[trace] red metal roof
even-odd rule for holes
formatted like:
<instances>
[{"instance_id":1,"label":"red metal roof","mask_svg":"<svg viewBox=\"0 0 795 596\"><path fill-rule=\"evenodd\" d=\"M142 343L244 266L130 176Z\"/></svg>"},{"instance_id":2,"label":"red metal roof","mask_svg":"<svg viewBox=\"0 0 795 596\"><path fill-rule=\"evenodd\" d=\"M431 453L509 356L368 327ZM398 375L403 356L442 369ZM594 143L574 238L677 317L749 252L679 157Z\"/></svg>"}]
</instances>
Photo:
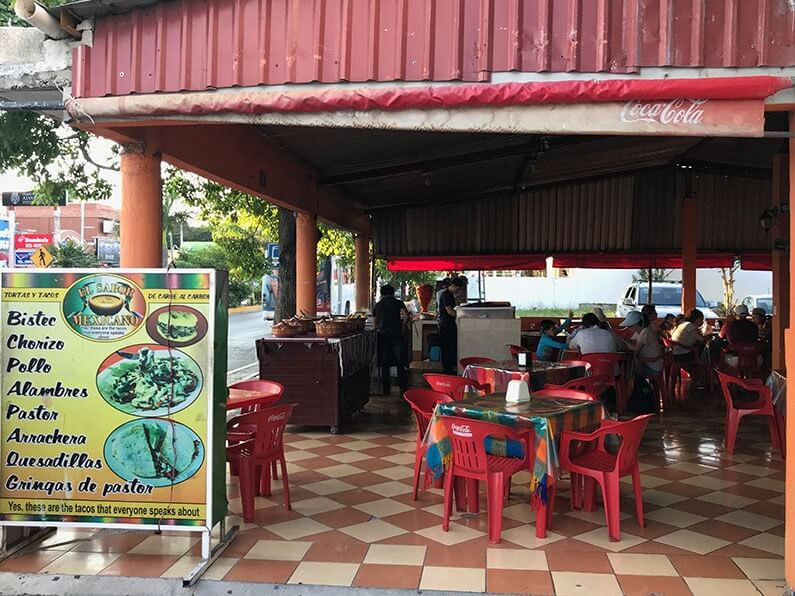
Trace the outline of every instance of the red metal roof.
<instances>
[{"instance_id":1,"label":"red metal roof","mask_svg":"<svg viewBox=\"0 0 795 596\"><path fill-rule=\"evenodd\" d=\"M642 67L743 67L795 65L795 8L791 0L726 0L720 3L700 0L175 0L125 14L97 19L93 48L81 46L75 50L73 92L76 98L291 83L358 81L485 81L495 72L589 72L634 73Z\"/></svg>"}]
</instances>

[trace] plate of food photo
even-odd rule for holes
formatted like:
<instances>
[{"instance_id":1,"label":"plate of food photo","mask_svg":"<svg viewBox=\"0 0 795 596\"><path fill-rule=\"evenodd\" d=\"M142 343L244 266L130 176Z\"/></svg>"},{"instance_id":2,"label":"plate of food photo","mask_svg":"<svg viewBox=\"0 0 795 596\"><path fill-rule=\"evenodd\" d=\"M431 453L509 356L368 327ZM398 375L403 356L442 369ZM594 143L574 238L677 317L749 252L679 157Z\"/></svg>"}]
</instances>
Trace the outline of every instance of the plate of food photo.
<instances>
[{"instance_id":1,"label":"plate of food photo","mask_svg":"<svg viewBox=\"0 0 795 596\"><path fill-rule=\"evenodd\" d=\"M151 313L147 320L146 326L149 336L158 343L175 347L186 347L194 344L203 339L207 332L208 326L207 320L202 313L195 309L184 305L170 305L158 309Z\"/></svg>"},{"instance_id":2,"label":"plate of food photo","mask_svg":"<svg viewBox=\"0 0 795 596\"><path fill-rule=\"evenodd\" d=\"M205 453L203 444L197 434L185 425L167 420L155 418L129 421L118 427L108 436L104 446L104 456L107 464L115 474L126 481L137 479L147 484L157 487L171 486L189 479L201 468Z\"/></svg>"},{"instance_id":3,"label":"plate of food photo","mask_svg":"<svg viewBox=\"0 0 795 596\"><path fill-rule=\"evenodd\" d=\"M100 366L97 375L97 387L104 400L113 407L127 414L150 417L165 416L183 410L192 404L202 391L203 377L200 367L190 356L179 350L156 344L142 344L122 348L106 358Z\"/></svg>"}]
</instances>

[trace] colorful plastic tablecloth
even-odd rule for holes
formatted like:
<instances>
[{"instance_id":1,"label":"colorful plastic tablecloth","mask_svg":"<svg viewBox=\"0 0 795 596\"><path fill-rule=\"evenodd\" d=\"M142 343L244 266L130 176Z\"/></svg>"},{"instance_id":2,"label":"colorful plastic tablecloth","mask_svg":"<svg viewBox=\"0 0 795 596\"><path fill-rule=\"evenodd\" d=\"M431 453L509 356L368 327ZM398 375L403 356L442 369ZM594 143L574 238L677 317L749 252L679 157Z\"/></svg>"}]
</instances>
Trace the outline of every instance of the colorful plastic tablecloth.
<instances>
[{"instance_id":1,"label":"colorful plastic tablecloth","mask_svg":"<svg viewBox=\"0 0 795 596\"><path fill-rule=\"evenodd\" d=\"M557 453L560 434L565 430L591 432L599 426L604 414L600 402L561 398L533 397L529 400L516 403L506 403L504 393L496 393L481 397L471 397L458 401L437 404L425 440L427 445L426 462L432 476L437 479L443 475L452 458L451 442L439 418L443 416L457 416L501 424L514 429L526 429L534 432L534 458L529 458L532 466L531 490L534 505L547 503L547 487L559 474L559 465ZM512 441L491 440L486 446L487 451L495 455L521 457L521 445Z\"/></svg>"},{"instance_id":2,"label":"colorful plastic tablecloth","mask_svg":"<svg viewBox=\"0 0 795 596\"><path fill-rule=\"evenodd\" d=\"M531 391L540 390L547 384L561 385L571 380L586 376L586 372L583 366L568 364L564 362L547 362L533 361L529 367L519 367L516 361L511 360L506 362L498 363L469 365L464 369L463 377L482 383L489 383L493 392L504 392L510 380L523 380L529 384Z\"/></svg>"}]
</instances>

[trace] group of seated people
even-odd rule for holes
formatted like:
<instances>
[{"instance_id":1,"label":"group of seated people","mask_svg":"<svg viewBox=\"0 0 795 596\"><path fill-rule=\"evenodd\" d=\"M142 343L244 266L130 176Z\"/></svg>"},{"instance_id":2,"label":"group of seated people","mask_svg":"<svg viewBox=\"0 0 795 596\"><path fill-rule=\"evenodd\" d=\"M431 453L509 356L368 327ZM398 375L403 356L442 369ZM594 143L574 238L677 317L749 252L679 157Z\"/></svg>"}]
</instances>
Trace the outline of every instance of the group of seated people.
<instances>
[{"instance_id":1,"label":"group of seated people","mask_svg":"<svg viewBox=\"0 0 795 596\"><path fill-rule=\"evenodd\" d=\"M631 351L637 354L640 365L640 373L647 378L659 376L664 368L664 340L670 341L674 361L682 364L694 361L705 345L711 334L705 332L705 321L703 313L695 308L687 315L667 315L664 319L659 319L654 305L646 305L639 311L631 311L619 326L627 331L617 335L600 309L584 314L580 326L570 334L571 319L567 318L560 326L549 320L543 320L540 325L541 334L536 353L537 360L554 361L559 350L577 351L582 354ZM712 344L718 351L729 344L744 344L770 341L771 326L764 309L756 309L750 314L746 305L737 305L722 326L717 338ZM557 338L562 333L566 334L565 342Z\"/></svg>"}]
</instances>

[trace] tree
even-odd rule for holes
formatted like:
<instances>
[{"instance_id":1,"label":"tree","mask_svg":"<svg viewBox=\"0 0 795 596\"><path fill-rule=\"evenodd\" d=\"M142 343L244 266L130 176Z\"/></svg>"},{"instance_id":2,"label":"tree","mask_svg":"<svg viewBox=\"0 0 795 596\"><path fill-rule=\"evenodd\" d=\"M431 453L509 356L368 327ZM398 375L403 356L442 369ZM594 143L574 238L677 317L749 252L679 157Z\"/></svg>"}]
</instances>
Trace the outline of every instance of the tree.
<instances>
[{"instance_id":1,"label":"tree","mask_svg":"<svg viewBox=\"0 0 795 596\"><path fill-rule=\"evenodd\" d=\"M174 266L178 268L207 268L228 270L228 256L222 247L211 243L202 246L180 251L179 255L174 262ZM230 272L229 279L229 298L230 306L239 306L243 301L251 298L254 287L250 280L242 279Z\"/></svg>"},{"instance_id":2,"label":"tree","mask_svg":"<svg viewBox=\"0 0 795 596\"><path fill-rule=\"evenodd\" d=\"M656 268L652 268L652 283L657 282L662 282L667 281L673 272L672 270ZM649 269L639 269L632 277L633 282L649 282Z\"/></svg>"},{"instance_id":3,"label":"tree","mask_svg":"<svg viewBox=\"0 0 795 596\"><path fill-rule=\"evenodd\" d=\"M296 312L296 223L294 214L286 208L279 208L278 212L279 222L278 236L280 249L279 262L279 288L274 315L276 321L291 317Z\"/></svg>"},{"instance_id":4,"label":"tree","mask_svg":"<svg viewBox=\"0 0 795 596\"><path fill-rule=\"evenodd\" d=\"M721 268L720 272L723 290L723 302L726 314L730 313L736 304L735 301L734 285L735 281L735 274L740 267L740 260L736 258L730 268Z\"/></svg>"},{"instance_id":5,"label":"tree","mask_svg":"<svg viewBox=\"0 0 795 596\"><path fill-rule=\"evenodd\" d=\"M84 131L73 130L52 118L31 112L17 112L0 112L0 171L10 170L33 179L35 185L36 203L44 205L56 205L59 198L68 195L71 200L104 200L110 197L112 190L111 184L100 176L100 170L118 170L116 163L103 164L91 157L90 146L91 135Z\"/></svg>"},{"instance_id":6,"label":"tree","mask_svg":"<svg viewBox=\"0 0 795 596\"><path fill-rule=\"evenodd\" d=\"M387 283L400 290L403 300L408 300L415 297L415 287L422 284L427 284L434 285L436 280L446 277L445 273L429 271L395 272L387 270L387 264L385 259L376 259L375 264L375 271L377 280L385 284Z\"/></svg>"},{"instance_id":7,"label":"tree","mask_svg":"<svg viewBox=\"0 0 795 596\"><path fill-rule=\"evenodd\" d=\"M52 268L90 268L99 266L96 256L90 250L71 238L67 239L57 244L51 245L47 247L53 258Z\"/></svg>"}]
</instances>

